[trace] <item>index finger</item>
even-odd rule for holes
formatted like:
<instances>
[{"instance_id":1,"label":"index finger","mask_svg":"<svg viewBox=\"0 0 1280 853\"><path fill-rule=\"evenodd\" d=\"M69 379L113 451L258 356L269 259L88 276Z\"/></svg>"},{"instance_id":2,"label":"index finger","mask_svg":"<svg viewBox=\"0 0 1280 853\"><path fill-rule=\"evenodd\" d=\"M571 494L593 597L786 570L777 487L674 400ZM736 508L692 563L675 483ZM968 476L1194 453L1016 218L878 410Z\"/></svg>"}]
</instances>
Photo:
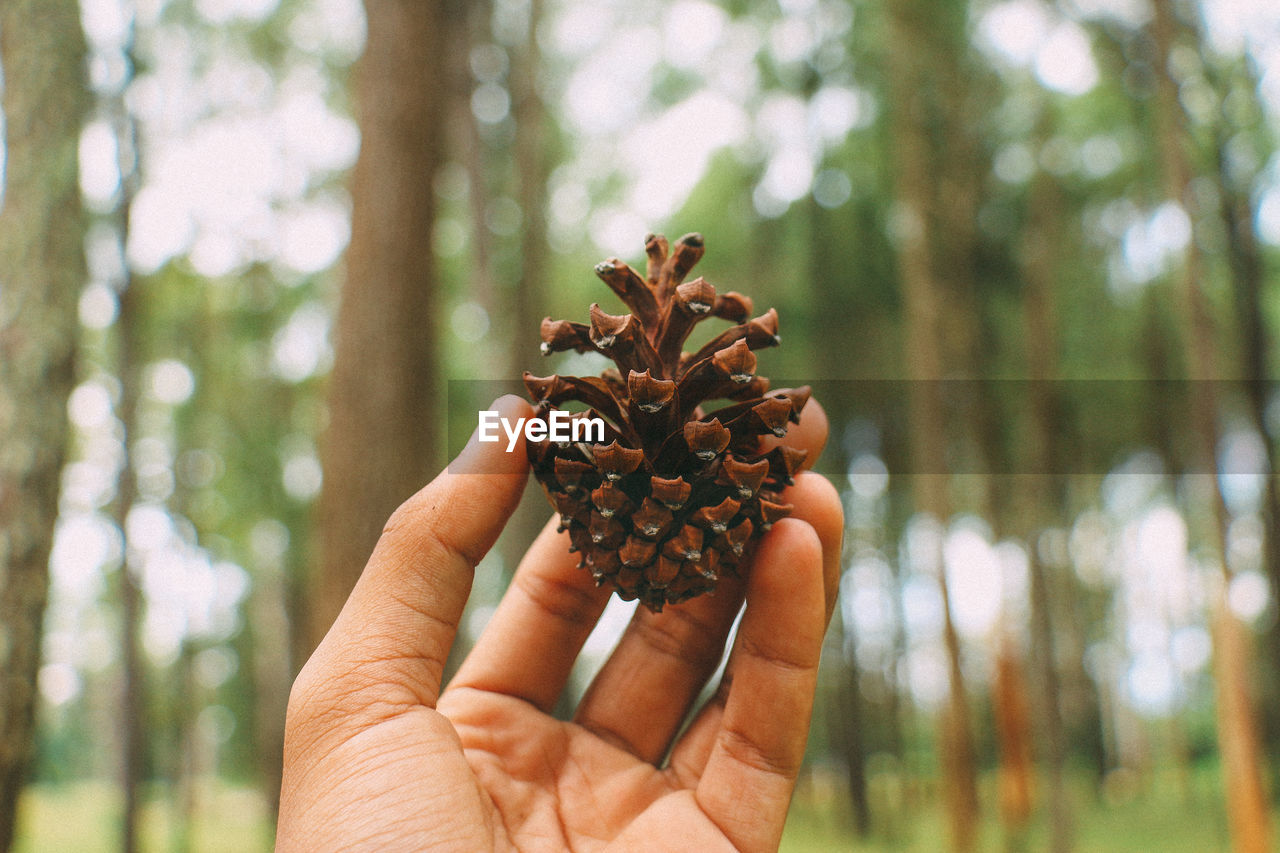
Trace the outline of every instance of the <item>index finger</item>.
<instances>
[{"instance_id":1,"label":"index finger","mask_svg":"<svg viewBox=\"0 0 1280 853\"><path fill-rule=\"evenodd\" d=\"M795 782L804 756L826 621L821 542L813 528L803 521L788 518L778 522L762 544L748 582L747 605L736 641L727 700L716 737L694 795L701 807L740 850L777 850Z\"/></svg>"}]
</instances>

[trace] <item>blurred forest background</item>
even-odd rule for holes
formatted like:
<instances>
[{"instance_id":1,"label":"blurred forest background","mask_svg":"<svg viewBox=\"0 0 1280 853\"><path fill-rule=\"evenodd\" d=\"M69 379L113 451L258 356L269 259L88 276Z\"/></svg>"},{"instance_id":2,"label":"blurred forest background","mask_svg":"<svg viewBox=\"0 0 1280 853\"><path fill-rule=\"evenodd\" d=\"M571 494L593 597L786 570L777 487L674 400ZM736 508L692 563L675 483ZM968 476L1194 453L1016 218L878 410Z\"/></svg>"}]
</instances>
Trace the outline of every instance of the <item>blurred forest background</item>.
<instances>
[{"instance_id":1,"label":"blurred forest background","mask_svg":"<svg viewBox=\"0 0 1280 853\"><path fill-rule=\"evenodd\" d=\"M367 0L2 0L0 14L6 176L0 239L0 850L269 850L286 698L293 675L325 631L388 512L447 463L500 380L594 369L589 359L538 356L541 317L583 319L590 301L617 310L590 267L607 255L639 263L646 231L705 234L707 280L780 310L785 346L760 354L766 375L813 384L833 423L821 469L842 489L848 518L841 600L828 640L808 759L784 842L784 850L1265 851L1271 848L1280 740L1280 505L1273 461L1280 433L1274 339L1280 332L1280 6L1270 0ZM536 488L478 573L461 643L477 636L547 506ZM581 692L630 611L615 600L585 652L572 688Z\"/></svg>"}]
</instances>

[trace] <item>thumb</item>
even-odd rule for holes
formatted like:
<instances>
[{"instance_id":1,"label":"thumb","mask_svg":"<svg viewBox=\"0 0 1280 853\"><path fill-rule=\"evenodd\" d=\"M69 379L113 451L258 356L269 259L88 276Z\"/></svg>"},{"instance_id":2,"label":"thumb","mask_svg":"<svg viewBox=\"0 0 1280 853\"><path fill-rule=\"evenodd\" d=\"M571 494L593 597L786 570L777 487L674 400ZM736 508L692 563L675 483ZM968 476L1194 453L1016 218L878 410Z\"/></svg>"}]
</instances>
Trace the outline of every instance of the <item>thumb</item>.
<instances>
[{"instance_id":1,"label":"thumb","mask_svg":"<svg viewBox=\"0 0 1280 853\"><path fill-rule=\"evenodd\" d=\"M508 453L505 442L480 442L474 433L465 449L443 473L400 506L389 519L369 561L340 614L299 680L306 679L342 693L347 709L362 696L369 705L401 701L433 707L439 695L444 667L471 587L475 567L492 546L520 498L527 480L528 464L523 436ZM516 396L497 399L492 408L510 422L533 415L528 403Z\"/></svg>"}]
</instances>

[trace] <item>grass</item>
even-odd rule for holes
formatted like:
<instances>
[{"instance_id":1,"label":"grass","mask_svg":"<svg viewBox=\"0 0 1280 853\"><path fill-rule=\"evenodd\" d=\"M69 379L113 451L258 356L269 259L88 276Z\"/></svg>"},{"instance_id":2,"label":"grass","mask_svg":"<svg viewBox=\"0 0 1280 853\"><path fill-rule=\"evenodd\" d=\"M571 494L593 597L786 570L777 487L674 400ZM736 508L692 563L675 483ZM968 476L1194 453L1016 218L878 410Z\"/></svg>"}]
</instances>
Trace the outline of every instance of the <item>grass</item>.
<instances>
[{"instance_id":1,"label":"grass","mask_svg":"<svg viewBox=\"0 0 1280 853\"><path fill-rule=\"evenodd\" d=\"M1154 774L1140 785L1133 779L1116 779L1100 797L1079 779L1072 794L1076 844L1073 853L1226 853L1228 842L1216 772L1200 772L1190 779ZM781 848L786 853L937 853L946 849L945 820L935 793L921 785L916 791L872 781L874 833L866 840L855 839L842 786L831 773L811 772L798 787ZM35 786L23 800L16 853L111 853L118 848L119 793L109 782L81 782ZM189 853L249 853L271 850L272 835L265 804L256 791L207 779L196 788L197 814L190 835ZM143 853L178 849L171 791L152 789L143 809L141 832ZM1041 815L1032 821L1022 845L1010 845L995 815L990 785L984 791L985 813L979 850L1006 853L1047 850L1047 830Z\"/></svg>"},{"instance_id":2,"label":"grass","mask_svg":"<svg viewBox=\"0 0 1280 853\"><path fill-rule=\"evenodd\" d=\"M115 853L119 848L120 793L110 782L94 781L32 787L22 799L15 853ZM197 810L186 849L191 853L249 853L271 850L273 839L264 802L257 791L208 780L196 786ZM140 822L141 851L165 851L179 849L171 796L164 798L165 791L153 790L145 801Z\"/></svg>"},{"instance_id":3,"label":"grass","mask_svg":"<svg viewBox=\"0 0 1280 853\"><path fill-rule=\"evenodd\" d=\"M1133 778L1116 779L1099 795L1088 784L1076 779L1071 795L1076 853L1228 853L1229 842L1216 771L1205 770L1186 780L1170 774L1155 774L1140 784ZM947 849L946 821L937 797L916 793L912 804L900 789L891 802L873 800L873 831L867 839L856 839L842 787L816 773L798 787L780 850L786 853L938 853ZM984 813L977 850L983 853L1016 853L1048 850L1048 830L1042 804L1020 840L1009 839L996 815L994 792L989 784L984 789ZM1275 815L1272 824L1280 827L1280 815Z\"/></svg>"}]
</instances>

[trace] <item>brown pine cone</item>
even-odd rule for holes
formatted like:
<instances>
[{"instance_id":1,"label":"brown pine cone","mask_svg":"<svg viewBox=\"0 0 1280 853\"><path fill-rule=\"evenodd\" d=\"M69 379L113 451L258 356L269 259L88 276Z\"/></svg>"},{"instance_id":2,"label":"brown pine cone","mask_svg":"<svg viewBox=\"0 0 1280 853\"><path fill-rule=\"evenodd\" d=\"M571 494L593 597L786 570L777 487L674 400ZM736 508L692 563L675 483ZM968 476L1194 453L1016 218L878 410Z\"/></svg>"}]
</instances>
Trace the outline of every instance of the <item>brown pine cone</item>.
<instances>
[{"instance_id":1,"label":"brown pine cone","mask_svg":"<svg viewBox=\"0 0 1280 853\"><path fill-rule=\"evenodd\" d=\"M778 345L778 316L773 309L751 320L752 300L735 292L720 293L704 279L683 280L704 252L703 238L697 233L685 235L671 249L661 234L646 237L647 271L644 277L615 257L596 265L595 272L624 302L632 313L612 316L593 303L587 324L542 320L542 353L600 351L618 365L597 376L523 376L540 418L549 421L566 401L578 401L589 408L569 417L603 419L603 433L588 441L529 441L528 448L534 474L548 496L582 561L599 584L611 583L624 600L638 599L653 611L712 590L723 573L735 571L764 532L793 509L779 495L802 465L806 452L782 446L761 453L761 436L783 436L810 398L809 387L770 391L768 380L757 375L755 350ZM694 325L711 316L736 323L693 354L681 350ZM726 400L716 411L704 411L706 402Z\"/></svg>"}]
</instances>

